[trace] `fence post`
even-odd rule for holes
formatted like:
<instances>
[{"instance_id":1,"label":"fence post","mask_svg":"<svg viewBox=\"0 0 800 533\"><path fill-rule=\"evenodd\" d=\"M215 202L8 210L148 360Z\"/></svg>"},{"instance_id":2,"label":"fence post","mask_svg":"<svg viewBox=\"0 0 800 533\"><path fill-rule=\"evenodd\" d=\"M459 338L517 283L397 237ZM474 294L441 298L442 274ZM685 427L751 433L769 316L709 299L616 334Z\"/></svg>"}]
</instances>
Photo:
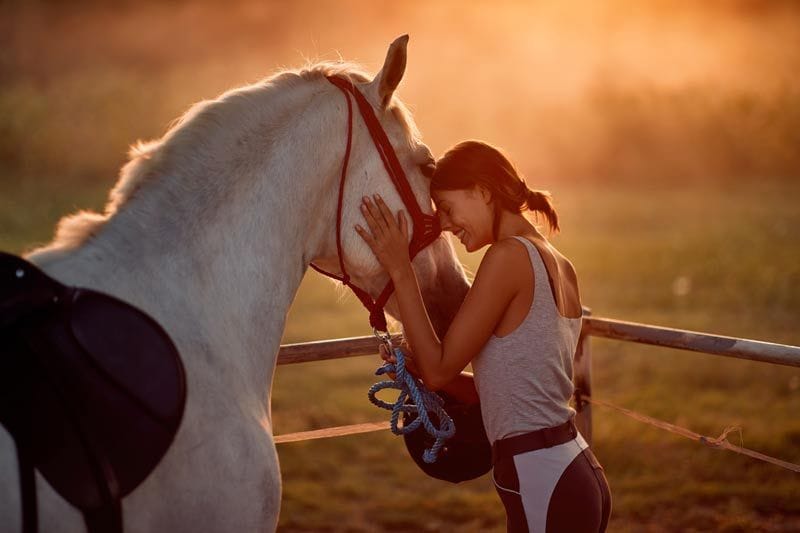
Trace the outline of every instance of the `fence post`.
<instances>
[{"instance_id":1,"label":"fence post","mask_svg":"<svg viewBox=\"0 0 800 533\"><path fill-rule=\"evenodd\" d=\"M584 321L584 326L581 331L574 359L574 375L573 380L576 393L576 425L578 430L589 444L592 445L592 417L591 404L581 399L581 397L591 397L592 390L591 369L591 356L590 335ZM583 311L583 317L591 316L591 309L584 306Z\"/></svg>"}]
</instances>

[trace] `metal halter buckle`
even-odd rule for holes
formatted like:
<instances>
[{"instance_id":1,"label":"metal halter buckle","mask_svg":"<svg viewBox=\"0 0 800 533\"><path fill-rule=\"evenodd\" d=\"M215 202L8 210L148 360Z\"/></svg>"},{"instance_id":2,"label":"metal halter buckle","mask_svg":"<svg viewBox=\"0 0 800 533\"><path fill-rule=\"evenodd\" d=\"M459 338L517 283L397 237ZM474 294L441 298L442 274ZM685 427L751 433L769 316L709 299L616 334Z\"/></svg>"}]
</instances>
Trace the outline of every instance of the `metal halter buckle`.
<instances>
[{"instance_id":1,"label":"metal halter buckle","mask_svg":"<svg viewBox=\"0 0 800 533\"><path fill-rule=\"evenodd\" d=\"M373 333L375 337L387 347L390 353L392 349L392 340L390 332L378 330L377 328L373 328Z\"/></svg>"}]
</instances>

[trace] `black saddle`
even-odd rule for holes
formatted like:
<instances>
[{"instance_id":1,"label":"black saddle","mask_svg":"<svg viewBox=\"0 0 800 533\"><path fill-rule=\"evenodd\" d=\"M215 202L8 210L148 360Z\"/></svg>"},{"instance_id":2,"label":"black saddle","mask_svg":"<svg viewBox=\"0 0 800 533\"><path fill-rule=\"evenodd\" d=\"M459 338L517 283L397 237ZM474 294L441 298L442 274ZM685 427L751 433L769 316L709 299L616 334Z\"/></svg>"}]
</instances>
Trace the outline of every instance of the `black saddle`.
<instances>
[{"instance_id":1,"label":"black saddle","mask_svg":"<svg viewBox=\"0 0 800 533\"><path fill-rule=\"evenodd\" d=\"M479 403L473 404L460 403L444 393L437 393L445 400L444 409L453 420L456 430L455 435L446 441L435 463L426 463L423 459L424 450L433 447L435 439L426 432L423 425L413 432L404 435L405 445L414 462L429 476L454 483L477 478L487 473L492 467L492 451L484 427ZM403 423L404 427L413 422L417 415L413 413L404 413ZM434 424L438 425L435 414L431 414Z\"/></svg>"},{"instance_id":2,"label":"black saddle","mask_svg":"<svg viewBox=\"0 0 800 533\"><path fill-rule=\"evenodd\" d=\"M0 252L0 421L15 439L19 461L23 508L23 531L37 531L36 496L34 466L60 496L82 511L89 531L122 531L121 499L139 485L156 466L173 440L183 414L186 392L184 370L177 350L166 332L149 315L118 299L92 290L64 286L21 258Z\"/></svg>"}]
</instances>

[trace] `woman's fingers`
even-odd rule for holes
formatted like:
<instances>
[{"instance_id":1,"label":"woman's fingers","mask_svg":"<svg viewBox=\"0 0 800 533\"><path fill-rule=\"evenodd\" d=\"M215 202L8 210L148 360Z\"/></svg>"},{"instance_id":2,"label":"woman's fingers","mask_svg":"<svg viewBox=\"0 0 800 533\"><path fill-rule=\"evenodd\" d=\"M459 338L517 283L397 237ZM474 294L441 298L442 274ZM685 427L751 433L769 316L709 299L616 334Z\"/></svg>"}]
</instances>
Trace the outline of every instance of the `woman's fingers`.
<instances>
[{"instance_id":1,"label":"woman's fingers","mask_svg":"<svg viewBox=\"0 0 800 533\"><path fill-rule=\"evenodd\" d=\"M360 226L361 225L356 224L355 228L357 232L367 243L371 249L374 249L376 244L374 239L370 233Z\"/></svg>"},{"instance_id":2,"label":"woman's fingers","mask_svg":"<svg viewBox=\"0 0 800 533\"><path fill-rule=\"evenodd\" d=\"M393 214L380 196L381 195L374 195L377 206L378 211L382 224L386 227L391 227L395 224Z\"/></svg>"},{"instance_id":3,"label":"woman's fingers","mask_svg":"<svg viewBox=\"0 0 800 533\"><path fill-rule=\"evenodd\" d=\"M372 233L376 237L380 237L383 233L384 229L380 222L377 219L377 213L373 212L375 208L366 203L366 201L361 204L362 213Z\"/></svg>"},{"instance_id":4,"label":"woman's fingers","mask_svg":"<svg viewBox=\"0 0 800 533\"><path fill-rule=\"evenodd\" d=\"M398 214L398 220L396 221L394 216L389 208L381 197L377 193L374 197L374 202L368 197L363 197L362 209L365 214L365 218L371 219L381 230L387 231L394 228L400 229L402 224L399 220L402 210Z\"/></svg>"},{"instance_id":5,"label":"woman's fingers","mask_svg":"<svg viewBox=\"0 0 800 533\"><path fill-rule=\"evenodd\" d=\"M364 196L361 206L362 214L369 228L363 228L358 224L354 225L356 232L365 240L384 269L391 274L401 268L405 268L410 260L406 246L408 242L408 224L402 211L398 215L398 220L395 219L385 202L376 195L375 202Z\"/></svg>"},{"instance_id":6,"label":"woman's fingers","mask_svg":"<svg viewBox=\"0 0 800 533\"><path fill-rule=\"evenodd\" d=\"M392 353L391 355L385 345L381 344L379 347L379 353L384 361L392 363L396 363L396 358Z\"/></svg>"},{"instance_id":7,"label":"woman's fingers","mask_svg":"<svg viewBox=\"0 0 800 533\"><path fill-rule=\"evenodd\" d=\"M385 213L389 209L378 195L375 195L374 201L368 197L364 197L364 204L366 205L367 211L371 216L377 225L387 231L391 226L392 219L390 214L388 221Z\"/></svg>"}]
</instances>

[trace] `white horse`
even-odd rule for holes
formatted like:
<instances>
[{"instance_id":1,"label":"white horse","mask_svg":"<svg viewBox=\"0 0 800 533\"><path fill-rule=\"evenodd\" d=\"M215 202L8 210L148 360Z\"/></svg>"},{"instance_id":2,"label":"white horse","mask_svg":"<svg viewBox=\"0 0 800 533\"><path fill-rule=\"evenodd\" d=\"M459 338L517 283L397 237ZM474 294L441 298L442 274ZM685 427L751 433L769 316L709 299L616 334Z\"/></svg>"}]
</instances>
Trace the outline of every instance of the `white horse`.
<instances>
[{"instance_id":1,"label":"white horse","mask_svg":"<svg viewBox=\"0 0 800 533\"><path fill-rule=\"evenodd\" d=\"M407 111L393 95L405 69L407 36L391 44L383 68L372 80L347 63L320 63L299 71L285 71L259 83L230 91L213 100L194 105L160 140L134 147L103 215L83 212L60 221L54 242L27 257L60 282L107 292L143 309L163 325L179 349L187 372L188 395L184 418L173 445L151 476L123 501L125 532L269 531L276 529L281 493L278 459L272 437L270 390L286 314L310 261L332 272L339 272L335 233L337 195L346 138L347 105L342 92L326 80L326 75L337 74L351 79L368 98L394 146L422 210L432 213L429 186L419 167L430 161L430 151L421 143ZM364 222L357 207L363 194L379 192L395 211L403 207L358 113L354 113L352 150L344 200L342 242L346 266L354 282L375 296L389 279L352 226ZM433 324L442 336L469 286L448 238L441 237L415 257L414 264ZM0 431L0 530L20 531L20 499L14 443L6 431ZM37 473L40 531L86 531L81 514L57 495ZM386 310L397 311L393 297Z\"/></svg>"}]
</instances>

